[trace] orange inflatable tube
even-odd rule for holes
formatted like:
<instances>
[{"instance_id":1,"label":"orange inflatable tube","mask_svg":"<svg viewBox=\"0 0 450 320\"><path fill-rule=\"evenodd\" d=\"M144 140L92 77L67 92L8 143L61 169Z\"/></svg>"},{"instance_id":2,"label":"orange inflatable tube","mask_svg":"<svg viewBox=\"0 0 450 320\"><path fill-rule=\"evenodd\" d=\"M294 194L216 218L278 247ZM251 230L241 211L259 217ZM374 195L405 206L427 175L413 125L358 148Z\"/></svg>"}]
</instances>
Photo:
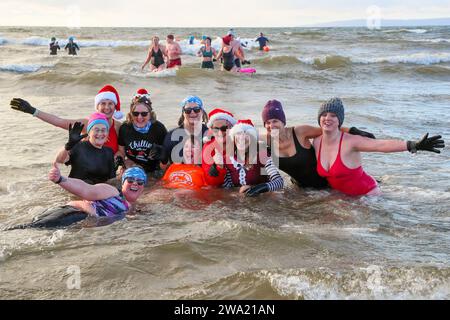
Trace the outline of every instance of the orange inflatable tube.
<instances>
[{"instance_id":1,"label":"orange inflatable tube","mask_svg":"<svg viewBox=\"0 0 450 320\"><path fill-rule=\"evenodd\" d=\"M165 183L164 186L168 188L193 189L199 189L207 185L205 179L203 170L201 166L189 164L172 164L166 171L162 179Z\"/></svg>"}]
</instances>

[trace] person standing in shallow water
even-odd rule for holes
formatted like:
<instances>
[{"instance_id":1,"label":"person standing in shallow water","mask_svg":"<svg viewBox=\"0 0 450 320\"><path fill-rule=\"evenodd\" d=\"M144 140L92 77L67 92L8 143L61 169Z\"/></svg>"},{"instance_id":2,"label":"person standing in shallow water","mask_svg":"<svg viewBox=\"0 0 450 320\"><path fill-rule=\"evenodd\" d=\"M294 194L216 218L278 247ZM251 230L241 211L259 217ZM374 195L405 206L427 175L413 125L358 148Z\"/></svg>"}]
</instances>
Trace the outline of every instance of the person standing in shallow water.
<instances>
[{"instance_id":1,"label":"person standing in shallow water","mask_svg":"<svg viewBox=\"0 0 450 320\"><path fill-rule=\"evenodd\" d=\"M265 105L262 112L262 120L267 132L266 137L262 137L263 141L266 141L273 158L279 159L279 169L289 175L293 183L302 188L310 188L321 189L329 187L326 179L318 175L316 167L317 162L314 148L309 140L319 136L323 133L321 128L307 125L300 125L293 127L286 127L286 117L281 103L277 100L270 100ZM350 129L346 128L341 128L342 131L347 132L351 134L365 136L369 138L376 138L373 134L351 127ZM274 149L270 149L272 141L277 143L274 147Z\"/></svg>"},{"instance_id":2,"label":"person standing in shallow water","mask_svg":"<svg viewBox=\"0 0 450 320\"><path fill-rule=\"evenodd\" d=\"M74 38L73 37L69 37L68 42L65 47L65 50L68 50L68 54L71 55L77 55L77 51L81 50L80 49L77 43L74 42Z\"/></svg>"},{"instance_id":3,"label":"person standing in shallow water","mask_svg":"<svg viewBox=\"0 0 450 320\"><path fill-rule=\"evenodd\" d=\"M375 179L366 173L362 167L361 152L382 152L387 153L409 151L414 154L419 150L441 153L439 149L446 147L440 135L428 138L428 132L423 138L418 141L384 140L369 139L364 137L351 135L345 133L340 130L344 120L344 107L340 98L333 98L326 102L319 108L318 117L318 122L324 134L314 139L314 144L317 160L317 170L319 175L326 178L331 187L347 195L353 196L370 195L379 195L381 192Z\"/></svg>"},{"instance_id":4,"label":"person standing in shallow water","mask_svg":"<svg viewBox=\"0 0 450 320\"><path fill-rule=\"evenodd\" d=\"M58 154L56 158L56 163L64 163L71 166L69 177L79 179L90 184L104 183L116 176L113 152L111 148L103 147L107 139L109 130L109 125L107 117L100 113L95 113L90 116L87 128L87 133L83 135L81 133L84 125L78 122L69 128L69 139L65 146ZM87 141L81 141L84 137L88 137Z\"/></svg>"},{"instance_id":5,"label":"person standing in shallow water","mask_svg":"<svg viewBox=\"0 0 450 320\"><path fill-rule=\"evenodd\" d=\"M211 39L212 38L208 37L205 40L205 45L202 47L200 49L197 53L197 56L202 57L202 61L201 68L212 69L214 69L214 65L213 60L215 59L216 53L215 49L211 46Z\"/></svg>"},{"instance_id":6,"label":"person standing in shallow water","mask_svg":"<svg viewBox=\"0 0 450 320\"><path fill-rule=\"evenodd\" d=\"M53 38L52 36L51 41L49 44L50 55L57 55L57 51L61 49L58 43L58 42L54 36Z\"/></svg>"}]
</instances>

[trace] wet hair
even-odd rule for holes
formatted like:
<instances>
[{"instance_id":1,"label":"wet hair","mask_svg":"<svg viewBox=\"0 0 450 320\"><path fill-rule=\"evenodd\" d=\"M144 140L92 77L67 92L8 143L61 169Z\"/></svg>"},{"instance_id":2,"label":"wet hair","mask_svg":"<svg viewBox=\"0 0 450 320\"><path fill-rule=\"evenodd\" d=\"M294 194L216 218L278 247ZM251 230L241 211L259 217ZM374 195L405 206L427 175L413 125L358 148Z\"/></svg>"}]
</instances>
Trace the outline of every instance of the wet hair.
<instances>
[{"instance_id":1,"label":"wet hair","mask_svg":"<svg viewBox=\"0 0 450 320\"><path fill-rule=\"evenodd\" d=\"M205 41L208 40L211 42L212 42L212 39L210 37L206 37L205 40Z\"/></svg>"},{"instance_id":2,"label":"wet hair","mask_svg":"<svg viewBox=\"0 0 450 320\"><path fill-rule=\"evenodd\" d=\"M170 34L166 37L169 39L173 40L174 38L175 37L171 34Z\"/></svg>"},{"instance_id":3,"label":"wet hair","mask_svg":"<svg viewBox=\"0 0 450 320\"><path fill-rule=\"evenodd\" d=\"M148 97L142 96L133 99L130 106L130 111L127 115L126 119L126 123L131 124L133 123L133 118L132 113L135 109L137 105L141 104L145 105L150 113L150 121L151 123L155 123L157 119L156 114L153 110L151 101Z\"/></svg>"}]
</instances>

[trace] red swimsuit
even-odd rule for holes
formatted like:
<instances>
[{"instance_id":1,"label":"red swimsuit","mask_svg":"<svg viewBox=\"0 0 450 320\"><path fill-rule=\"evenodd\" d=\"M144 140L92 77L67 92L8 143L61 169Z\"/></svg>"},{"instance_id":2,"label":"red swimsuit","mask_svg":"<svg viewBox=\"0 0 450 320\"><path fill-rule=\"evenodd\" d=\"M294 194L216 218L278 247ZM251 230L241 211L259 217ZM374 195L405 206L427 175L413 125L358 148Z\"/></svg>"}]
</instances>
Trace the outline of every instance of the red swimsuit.
<instances>
[{"instance_id":1,"label":"red swimsuit","mask_svg":"<svg viewBox=\"0 0 450 320\"><path fill-rule=\"evenodd\" d=\"M368 193L372 190L377 187L377 183L375 179L364 172L361 165L357 168L353 169L348 168L343 162L341 158L341 147L344 133L342 133L340 140L338 153L335 161L329 169L329 171L326 171L321 164L321 156L322 138L321 138L317 164L317 171L320 176L326 178L329 184L332 188L348 195L355 196L364 195Z\"/></svg>"}]
</instances>

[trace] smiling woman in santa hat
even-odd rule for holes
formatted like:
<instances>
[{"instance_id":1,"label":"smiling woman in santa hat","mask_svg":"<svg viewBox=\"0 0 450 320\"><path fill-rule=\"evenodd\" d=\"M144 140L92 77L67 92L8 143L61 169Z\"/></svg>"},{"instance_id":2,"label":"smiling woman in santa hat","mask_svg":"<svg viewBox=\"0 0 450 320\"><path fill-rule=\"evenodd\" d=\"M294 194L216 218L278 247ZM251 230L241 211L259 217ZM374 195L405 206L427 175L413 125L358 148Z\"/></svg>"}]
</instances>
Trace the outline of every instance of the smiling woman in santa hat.
<instances>
[{"instance_id":1,"label":"smiling woman in santa hat","mask_svg":"<svg viewBox=\"0 0 450 320\"><path fill-rule=\"evenodd\" d=\"M230 137L235 145L234 154L225 157L225 166L227 171L223 185L225 188L240 187L239 193L245 193L246 196L255 196L264 192L280 190L284 187L283 179L280 175L277 168L273 163L271 158L259 153L258 148L258 141L257 132L251 120L239 120L235 126L229 132ZM267 175L262 174L263 167L266 171Z\"/></svg>"},{"instance_id":2,"label":"smiling woman in santa hat","mask_svg":"<svg viewBox=\"0 0 450 320\"><path fill-rule=\"evenodd\" d=\"M95 97L95 104L94 104L96 111L105 115L109 123L109 129L108 138L105 144L106 147L109 147L113 150L114 154L118 151L117 136L121 123L114 120L113 117L116 119L120 119L124 116L120 111L120 99L117 90L111 85L105 85L98 93ZM79 122L84 125L85 129L89 119L78 119L74 120L61 118L52 114L41 111L34 107L27 101L19 98L14 98L10 103L12 109L31 114L41 120L58 127L68 130L70 125L74 126L75 122Z\"/></svg>"},{"instance_id":3,"label":"smiling woman in santa hat","mask_svg":"<svg viewBox=\"0 0 450 320\"><path fill-rule=\"evenodd\" d=\"M222 109L216 108L209 113L209 120L207 124L211 136L207 136L202 152L202 165L205 175L205 179L209 186L220 186L223 184L226 173L224 157L226 152L227 134L231 128L235 125L237 121L234 117L232 113Z\"/></svg>"}]
</instances>

